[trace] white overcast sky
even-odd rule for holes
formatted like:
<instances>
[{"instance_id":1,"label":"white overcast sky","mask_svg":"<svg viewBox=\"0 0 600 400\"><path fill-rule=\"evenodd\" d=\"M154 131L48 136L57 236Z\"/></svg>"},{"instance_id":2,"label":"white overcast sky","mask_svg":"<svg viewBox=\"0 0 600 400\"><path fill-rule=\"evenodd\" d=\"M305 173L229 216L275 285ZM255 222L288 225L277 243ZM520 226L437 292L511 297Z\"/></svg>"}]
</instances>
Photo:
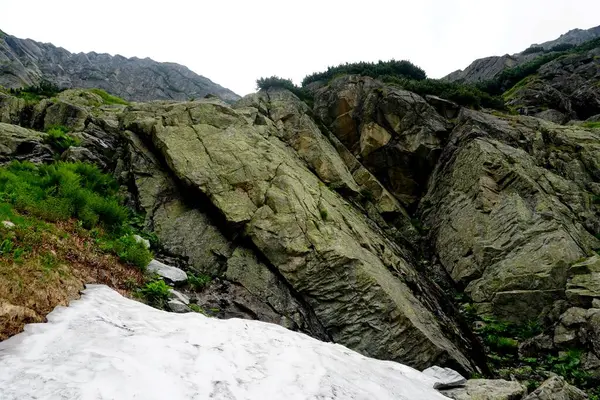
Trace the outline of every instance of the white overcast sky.
<instances>
[{"instance_id":1,"label":"white overcast sky","mask_svg":"<svg viewBox=\"0 0 600 400\"><path fill-rule=\"evenodd\" d=\"M363 0L309 0L297 1L275 0L161 0L105 0L92 2L83 0L0 0L0 29L14 36L52 43L73 52L90 51L180 63L241 95L254 92L257 77L275 75L290 78L299 83L305 75L344 62L407 59L422 67L430 77L439 78L457 69L461 69L477 58L521 51L530 44L550 40L573 28L589 28L600 24L600 0Z\"/></svg>"}]
</instances>

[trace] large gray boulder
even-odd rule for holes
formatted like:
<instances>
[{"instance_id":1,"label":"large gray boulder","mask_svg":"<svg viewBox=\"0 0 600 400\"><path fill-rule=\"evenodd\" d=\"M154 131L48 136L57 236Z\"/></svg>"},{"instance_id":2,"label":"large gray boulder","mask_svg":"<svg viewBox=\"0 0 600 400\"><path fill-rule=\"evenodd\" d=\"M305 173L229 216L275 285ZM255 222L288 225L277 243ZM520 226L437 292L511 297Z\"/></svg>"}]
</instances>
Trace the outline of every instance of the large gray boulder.
<instances>
[{"instance_id":1,"label":"large gray boulder","mask_svg":"<svg viewBox=\"0 0 600 400\"><path fill-rule=\"evenodd\" d=\"M538 317L557 300L564 299L568 279L574 293L583 291L574 287L579 278L571 276L570 266L600 246L600 242L593 236L600 232L599 210L592 200L599 181L600 134L583 128L558 126L534 118L518 117L498 117L464 109L431 179L428 193L419 204L424 224L431 228L429 236L441 263L456 282L462 284L480 312L494 314L501 319L521 323Z\"/></svg>"},{"instance_id":2,"label":"large gray boulder","mask_svg":"<svg viewBox=\"0 0 600 400\"><path fill-rule=\"evenodd\" d=\"M149 104L132 106L122 117L122 126L141 141L152 144L154 156L165 160L168 171L200 201L189 201L191 207L202 207L204 199L223 219L222 224L233 226L258 250L266 263L301 297L333 340L371 356L402 361L417 367L427 367L433 363L454 365L463 370L473 370L474 366L461 348L460 339L447 336L439 321L451 321L434 299L435 293L414 267L407 251L391 240L337 192L323 183L320 173L310 168L310 159L280 136L294 134L295 125L277 127L261 118L248 118L248 109L237 111L218 101L206 100L187 104ZM424 304L418 299L428 297L432 297ZM156 184L150 184L147 189L154 190Z\"/></svg>"},{"instance_id":3,"label":"large gray boulder","mask_svg":"<svg viewBox=\"0 0 600 400\"><path fill-rule=\"evenodd\" d=\"M467 381L463 387L454 388L445 390L441 390L441 393L454 400L521 400L527 392L525 386L515 381L498 380L476 379L472 379Z\"/></svg>"},{"instance_id":4,"label":"large gray boulder","mask_svg":"<svg viewBox=\"0 0 600 400\"><path fill-rule=\"evenodd\" d=\"M569 384L562 377L556 376L546 381L532 393L527 396L524 400L584 400L589 397L584 392Z\"/></svg>"}]
</instances>

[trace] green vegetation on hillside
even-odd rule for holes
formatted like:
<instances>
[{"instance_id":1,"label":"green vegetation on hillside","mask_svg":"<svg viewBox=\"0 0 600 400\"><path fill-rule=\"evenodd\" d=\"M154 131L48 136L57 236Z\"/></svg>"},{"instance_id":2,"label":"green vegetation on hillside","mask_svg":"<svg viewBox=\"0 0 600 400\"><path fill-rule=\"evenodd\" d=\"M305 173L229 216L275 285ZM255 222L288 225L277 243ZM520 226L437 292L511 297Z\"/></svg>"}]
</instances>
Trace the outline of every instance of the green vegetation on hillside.
<instances>
[{"instance_id":1,"label":"green vegetation on hillside","mask_svg":"<svg viewBox=\"0 0 600 400\"><path fill-rule=\"evenodd\" d=\"M44 141L52 146L53 148L61 153L68 149L68 148L72 146L76 146L80 145L80 140L77 138L69 134L69 129L61 125L53 126L47 129L47 135L44 139Z\"/></svg>"},{"instance_id":2,"label":"green vegetation on hillside","mask_svg":"<svg viewBox=\"0 0 600 400\"><path fill-rule=\"evenodd\" d=\"M433 95L453 101L462 106L478 109L482 107L503 110L504 106L503 100L498 96L492 96L488 93L484 92L474 85L451 82L433 79L427 79L419 81L399 78L392 76L385 76L381 78L385 82L395 84L406 90L416 93L422 96L427 95Z\"/></svg>"},{"instance_id":3,"label":"green vegetation on hillside","mask_svg":"<svg viewBox=\"0 0 600 400\"><path fill-rule=\"evenodd\" d=\"M600 38L583 43L579 46L565 45L559 45L555 46L541 55L527 62L517 66L503 70L498 76L490 80L481 82L477 84L478 88L492 96L498 96L508 91L524 79L537 73L542 66L550 62L566 55L583 53L600 46Z\"/></svg>"},{"instance_id":4,"label":"green vegetation on hillside","mask_svg":"<svg viewBox=\"0 0 600 400\"><path fill-rule=\"evenodd\" d=\"M20 212L47 221L64 221L75 218L82 227L93 230L97 243L104 249L117 255L125 262L141 268L145 267L152 257L151 253L141 244L131 238L130 211L120 204L120 199L117 194L118 186L112 177L103 173L94 165L80 162L72 163L60 162L49 165L37 165L27 162L12 162L8 166L0 168L0 201L10 205Z\"/></svg>"},{"instance_id":5,"label":"green vegetation on hillside","mask_svg":"<svg viewBox=\"0 0 600 400\"><path fill-rule=\"evenodd\" d=\"M531 46L522 52L522 54L532 54L544 52L546 50L542 47L540 46Z\"/></svg>"},{"instance_id":6,"label":"green vegetation on hillside","mask_svg":"<svg viewBox=\"0 0 600 400\"><path fill-rule=\"evenodd\" d=\"M299 98L304 101L312 107L313 97L309 92L303 88L297 86L289 79L281 78L277 76L272 76L270 77L263 77L259 78L256 82L258 90L267 90L270 88L280 88L289 90L293 93Z\"/></svg>"},{"instance_id":7,"label":"green vegetation on hillside","mask_svg":"<svg viewBox=\"0 0 600 400\"><path fill-rule=\"evenodd\" d=\"M116 96L112 95L101 89L95 88L94 89L90 89L89 91L101 97L104 103L108 105L116 105L114 104L123 105L129 105L129 103L123 99Z\"/></svg>"},{"instance_id":8,"label":"green vegetation on hillside","mask_svg":"<svg viewBox=\"0 0 600 400\"><path fill-rule=\"evenodd\" d=\"M16 97L22 98L28 101L38 101L44 98L49 98L55 96L62 91L58 86L46 80L42 80L39 84L17 89L10 89L9 92Z\"/></svg>"},{"instance_id":9,"label":"green vegetation on hillside","mask_svg":"<svg viewBox=\"0 0 600 400\"><path fill-rule=\"evenodd\" d=\"M426 74L424 70L408 61L404 60L399 61L393 60L388 61L380 61L376 63L366 62L348 63L339 65L335 67L329 67L326 71L318 73L314 73L305 77L302 82L302 86L304 87L314 82L322 81L326 83L336 77L344 75L355 75L368 76L374 78L380 78L386 76L394 76L400 78L419 80L426 79Z\"/></svg>"},{"instance_id":10,"label":"green vegetation on hillside","mask_svg":"<svg viewBox=\"0 0 600 400\"><path fill-rule=\"evenodd\" d=\"M490 317L477 317L470 303L464 303L463 312L468 320L473 323L478 320L477 327L475 331L485 345L488 365L493 377L509 380L514 378L526 384L530 392L536 388L547 379L547 371L558 374L563 377L570 383L587 392L590 399L595 400L600 400L600 378L593 375L583 370L581 359L583 353L581 349L573 348L563 352L553 351L529 351L520 347L523 343L536 337L544 332L544 327L535 320L523 325L517 325L497 320Z\"/></svg>"}]
</instances>

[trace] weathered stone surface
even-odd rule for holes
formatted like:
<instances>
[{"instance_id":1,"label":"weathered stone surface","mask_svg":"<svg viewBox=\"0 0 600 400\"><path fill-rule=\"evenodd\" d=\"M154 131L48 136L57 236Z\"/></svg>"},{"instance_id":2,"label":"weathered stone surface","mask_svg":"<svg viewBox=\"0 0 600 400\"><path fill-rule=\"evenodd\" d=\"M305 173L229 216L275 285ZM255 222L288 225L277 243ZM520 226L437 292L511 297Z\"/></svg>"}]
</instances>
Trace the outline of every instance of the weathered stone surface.
<instances>
[{"instance_id":1,"label":"weathered stone surface","mask_svg":"<svg viewBox=\"0 0 600 400\"><path fill-rule=\"evenodd\" d=\"M157 274L161 277L166 279L176 284L186 282L187 280L187 274L182 270L178 268L167 265L161 262L156 260L152 260L145 269L149 272Z\"/></svg>"},{"instance_id":2,"label":"weathered stone surface","mask_svg":"<svg viewBox=\"0 0 600 400\"><path fill-rule=\"evenodd\" d=\"M584 400L589 397L584 392L569 384L562 377L554 376L546 381L532 393L527 396L524 400Z\"/></svg>"},{"instance_id":3,"label":"weathered stone surface","mask_svg":"<svg viewBox=\"0 0 600 400\"><path fill-rule=\"evenodd\" d=\"M593 234L600 232L597 206L590 203L589 190L598 179L599 135L589 130L553 125L533 118L497 117L464 109L432 177L429 192L421 202L421 212L426 225L431 227L430 237L442 264L455 281L464 284L467 292L476 303L485 304L500 318L516 322L537 318L546 308L563 296L570 273L568 267L600 246Z\"/></svg>"},{"instance_id":4,"label":"weathered stone surface","mask_svg":"<svg viewBox=\"0 0 600 400\"><path fill-rule=\"evenodd\" d=\"M570 268L571 276L567 284L566 295L570 302L584 306L589 307L594 299L600 299L600 256L597 255L575 264Z\"/></svg>"},{"instance_id":5,"label":"weathered stone surface","mask_svg":"<svg viewBox=\"0 0 600 400\"><path fill-rule=\"evenodd\" d=\"M429 376L439 381L434 384L434 389L447 389L462 386L467 382L467 379L465 378L457 372L449 368L445 368L434 366L422 371L425 375Z\"/></svg>"},{"instance_id":6,"label":"weathered stone surface","mask_svg":"<svg viewBox=\"0 0 600 400\"><path fill-rule=\"evenodd\" d=\"M61 154L61 160L69 162L77 162L75 161L87 162L95 164L101 167L106 167L105 163L99 158L90 150L84 147L78 147L74 146L69 148Z\"/></svg>"},{"instance_id":7,"label":"weathered stone surface","mask_svg":"<svg viewBox=\"0 0 600 400\"><path fill-rule=\"evenodd\" d=\"M457 388L446 390L442 390L441 393L450 398L456 400L521 400L527 392L525 386L515 381L476 379L472 379L467 381L464 387Z\"/></svg>"},{"instance_id":8,"label":"weathered stone surface","mask_svg":"<svg viewBox=\"0 0 600 400\"><path fill-rule=\"evenodd\" d=\"M388 86L370 78L354 76L345 76L335 80L315 93L315 113L353 154L358 157L364 166L371 172L405 205L413 205L424 190L430 173L433 169L448 134L448 124L425 99L413 93Z\"/></svg>"},{"instance_id":9,"label":"weathered stone surface","mask_svg":"<svg viewBox=\"0 0 600 400\"><path fill-rule=\"evenodd\" d=\"M167 302L167 306L170 311L177 313L187 313L192 311L187 305L180 301L176 299L172 299Z\"/></svg>"},{"instance_id":10,"label":"weathered stone surface","mask_svg":"<svg viewBox=\"0 0 600 400\"><path fill-rule=\"evenodd\" d=\"M176 300L184 304L185 305L189 305L190 301L189 297L182 293L176 290L172 289L169 290L169 295L171 299Z\"/></svg>"},{"instance_id":11,"label":"weathered stone surface","mask_svg":"<svg viewBox=\"0 0 600 400\"><path fill-rule=\"evenodd\" d=\"M426 298L427 284L407 260L408 253L380 232L338 194L322 184L317 172L313 173L305 165L305 158L280 139L281 131L259 119L247 120L248 110L238 112L218 102L206 101L175 105L147 104L133 107L123 116L123 126L153 144L174 175L186 186L205 195L229 223L238 226L290 285L311 307L319 321L335 341L367 354L384 358L402 360L416 366L425 366L431 362L450 363L467 370L472 369L470 363L458 347L445 336L438 322L443 312L436 318L412 293L424 292L419 298ZM428 300L428 306L435 307L435 301Z\"/></svg>"},{"instance_id":12,"label":"weathered stone surface","mask_svg":"<svg viewBox=\"0 0 600 400\"><path fill-rule=\"evenodd\" d=\"M28 160L34 162L41 162L53 160L53 152L51 148L43 143L44 134L14 125L0 122L0 163L5 163L12 160Z\"/></svg>"},{"instance_id":13,"label":"weathered stone surface","mask_svg":"<svg viewBox=\"0 0 600 400\"><path fill-rule=\"evenodd\" d=\"M551 122L559 124L563 124L569 120L569 117L563 113L559 111L553 109L549 109L537 113L534 116L541 119L544 119Z\"/></svg>"},{"instance_id":14,"label":"weathered stone surface","mask_svg":"<svg viewBox=\"0 0 600 400\"><path fill-rule=\"evenodd\" d=\"M272 120L277 130L271 130L271 134L275 134L280 139L292 147L300 157L319 178L326 184L330 185L334 188L358 193L359 189L345 164L329 141L323 135L314 121L308 114L308 106L289 91L280 89L270 89L247 97L235 104L238 109L246 105L254 107L256 112L261 109L265 109L266 113Z\"/></svg>"}]
</instances>

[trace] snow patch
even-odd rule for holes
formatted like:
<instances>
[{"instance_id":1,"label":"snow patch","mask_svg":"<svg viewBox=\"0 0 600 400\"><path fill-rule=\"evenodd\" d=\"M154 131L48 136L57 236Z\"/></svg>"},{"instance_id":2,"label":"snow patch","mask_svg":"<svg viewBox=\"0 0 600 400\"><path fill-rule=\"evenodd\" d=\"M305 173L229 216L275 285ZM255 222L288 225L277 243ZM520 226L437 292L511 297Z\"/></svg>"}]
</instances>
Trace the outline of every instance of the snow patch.
<instances>
[{"instance_id":1,"label":"snow patch","mask_svg":"<svg viewBox=\"0 0 600 400\"><path fill-rule=\"evenodd\" d=\"M100 285L89 285L81 299L73 301L69 307L57 307L48 317L48 323L27 325L24 332L0 343L0 400L52 399L160 400L251 399L263 400L348 399L381 400L448 399L432 388L437 381L407 366L393 362L370 359L339 345L326 343L272 324L238 319L218 320L197 313L175 314L161 311L123 297L108 287Z\"/></svg>"}]
</instances>

